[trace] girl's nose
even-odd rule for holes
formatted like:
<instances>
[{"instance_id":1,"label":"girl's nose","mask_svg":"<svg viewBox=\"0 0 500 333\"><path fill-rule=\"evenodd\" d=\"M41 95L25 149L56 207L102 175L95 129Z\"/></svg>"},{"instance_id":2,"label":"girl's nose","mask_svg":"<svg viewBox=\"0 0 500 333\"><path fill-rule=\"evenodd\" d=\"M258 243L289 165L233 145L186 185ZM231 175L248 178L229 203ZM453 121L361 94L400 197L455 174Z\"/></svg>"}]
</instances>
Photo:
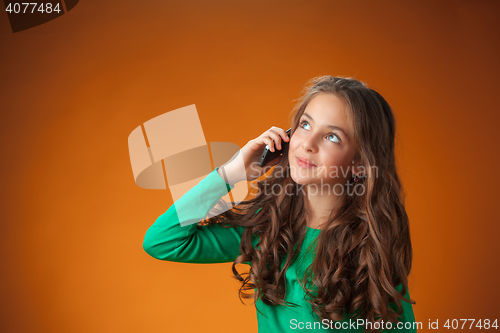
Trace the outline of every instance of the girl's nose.
<instances>
[{"instance_id":1,"label":"girl's nose","mask_svg":"<svg viewBox=\"0 0 500 333\"><path fill-rule=\"evenodd\" d=\"M317 147L313 139L314 138L307 138L309 139L305 139L302 144L302 148L306 151L311 152L313 153L317 151Z\"/></svg>"}]
</instances>

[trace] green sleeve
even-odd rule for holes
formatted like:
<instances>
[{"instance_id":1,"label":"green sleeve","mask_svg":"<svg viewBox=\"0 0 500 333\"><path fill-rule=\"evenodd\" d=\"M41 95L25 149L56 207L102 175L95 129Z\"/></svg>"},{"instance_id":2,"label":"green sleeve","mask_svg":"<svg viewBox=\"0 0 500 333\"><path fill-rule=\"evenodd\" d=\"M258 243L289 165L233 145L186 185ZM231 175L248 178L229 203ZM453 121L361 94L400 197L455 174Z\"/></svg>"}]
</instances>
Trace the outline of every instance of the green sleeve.
<instances>
[{"instance_id":1,"label":"green sleeve","mask_svg":"<svg viewBox=\"0 0 500 333\"><path fill-rule=\"evenodd\" d=\"M217 172L217 168L208 175L173 204L165 213L158 217L154 223L147 231L144 238L143 245L145 252L156 259L175 262L192 263L214 263L233 262L239 254L239 245L244 228L239 226L235 228L225 228L219 225L211 225L201 226L196 223L201 221L223 196L235 186L226 184ZM182 220L178 219L180 214ZM182 210L182 214L177 213Z\"/></svg>"},{"instance_id":2,"label":"green sleeve","mask_svg":"<svg viewBox=\"0 0 500 333\"><path fill-rule=\"evenodd\" d=\"M403 308L403 313L399 319L403 326L399 328L395 326L390 330L384 330L384 332L402 332L415 333L417 332L417 328L414 315L413 308L412 304L405 301L400 301ZM397 307L395 303L391 303L389 306L395 311L398 311ZM410 299L409 287L405 296L406 299ZM402 283L396 287L396 290L401 291L402 287Z\"/></svg>"}]
</instances>

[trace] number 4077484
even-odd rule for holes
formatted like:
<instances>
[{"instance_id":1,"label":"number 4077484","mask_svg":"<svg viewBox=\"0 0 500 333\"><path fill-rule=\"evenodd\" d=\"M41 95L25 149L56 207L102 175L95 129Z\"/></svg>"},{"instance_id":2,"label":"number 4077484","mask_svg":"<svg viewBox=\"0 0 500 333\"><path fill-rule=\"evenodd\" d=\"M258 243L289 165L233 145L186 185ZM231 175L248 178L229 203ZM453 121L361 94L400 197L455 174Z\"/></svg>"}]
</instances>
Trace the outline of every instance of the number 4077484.
<instances>
[{"instance_id":1,"label":"number 4077484","mask_svg":"<svg viewBox=\"0 0 500 333\"><path fill-rule=\"evenodd\" d=\"M498 329L497 318L493 322L489 319L478 320L472 319L448 319L443 326L449 329L470 329L474 328L485 329Z\"/></svg>"},{"instance_id":2,"label":"number 4077484","mask_svg":"<svg viewBox=\"0 0 500 333\"><path fill-rule=\"evenodd\" d=\"M25 14L44 13L60 13L61 10L58 2L54 5L51 3L9 3L7 7L6 6L6 11L11 14L13 13L17 14L21 13Z\"/></svg>"}]
</instances>

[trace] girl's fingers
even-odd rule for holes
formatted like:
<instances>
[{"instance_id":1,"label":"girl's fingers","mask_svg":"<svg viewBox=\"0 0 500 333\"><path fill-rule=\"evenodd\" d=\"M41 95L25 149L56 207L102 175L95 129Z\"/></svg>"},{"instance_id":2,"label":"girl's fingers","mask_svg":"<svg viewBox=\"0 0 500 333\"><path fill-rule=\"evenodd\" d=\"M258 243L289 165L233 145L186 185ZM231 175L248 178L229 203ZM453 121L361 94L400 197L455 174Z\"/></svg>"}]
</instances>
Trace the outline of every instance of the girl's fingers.
<instances>
[{"instance_id":1,"label":"girl's fingers","mask_svg":"<svg viewBox=\"0 0 500 333\"><path fill-rule=\"evenodd\" d=\"M280 128L275 127L278 131L280 136L281 136L283 140L288 142L289 140L289 138L285 130Z\"/></svg>"},{"instance_id":2,"label":"girl's fingers","mask_svg":"<svg viewBox=\"0 0 500 333\"><path fill-rule=\"evenodd\" d=\"M274 142L269 137L262 135L262 136L254 140L258 145L260 147L264 144L268 146L271 151L274 151Z\"/></svg>"},{"instance_id":3,"label":"girl's fingers","mask_svg":"<svg viewBox=\"0 0 500 333\"><path fill-rule=\"evenodd\" d=\"M289 141L289 138L284 130L280 128L276 127L272 127L272 128L265 132L258 138L257 138L255 142L259 144L265 143L269 148L270 152L274 152L276 149L281 150L282 146L281 144L281 140L288 141Z\"/></svg>"},{"instance_id":4,"label":"girl's fingers","mask_svg":"<svg viewBox=\"0 0 500 333\"><path fill-rule=\"evenodd\" d=\"M274 152L275 150L274 141L268 137L264 137L263 140L269 148L271 152Z\"/></svg>"},{"instance_id":5,"label":"girl's fingers","mask_svg":"<svg viewBox=\"0 0 500 333\"><path fill-rule=\"evenodd\" d=\"M265 133L267 134L273 139L275 143L277 148L280 150L281 150L281 137L278 133L273 130L270 130Z\"/></svg>"}]
</instances>

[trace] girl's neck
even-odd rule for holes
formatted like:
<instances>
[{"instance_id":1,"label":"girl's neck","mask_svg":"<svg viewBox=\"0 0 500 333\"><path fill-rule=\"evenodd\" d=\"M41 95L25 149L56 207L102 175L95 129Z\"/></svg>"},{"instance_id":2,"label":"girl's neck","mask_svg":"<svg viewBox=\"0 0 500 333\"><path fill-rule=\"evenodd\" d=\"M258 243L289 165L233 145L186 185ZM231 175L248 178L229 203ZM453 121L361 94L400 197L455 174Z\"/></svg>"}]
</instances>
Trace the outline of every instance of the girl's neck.
<instances>
[{"instance_id":1,"label":"girl's neck","mask_svg":"<svg viewBox=\"0 0 500 333\"><path fill-rule=\"evenodd\" d=\"M326 218L320 219L312 217L308 214L306 218L306 225L311 228L318 229L322 229L323 227L323 223L326 222Z\"/></svg>"},{"instance_id":2,"label":"girl's neck","mask_svg":"<svg viewBox=\"0 0 500 333\"><path fill-rule=\"evenodd\" d=\"M313 194L306 193L306 208L307 212L306 225L312 228L318 229L322 229L324 225L328 220L328 218L333 211L333 213L341 206L341 197L334 194L330 195Z\"/></svg>"}]
</instances>

